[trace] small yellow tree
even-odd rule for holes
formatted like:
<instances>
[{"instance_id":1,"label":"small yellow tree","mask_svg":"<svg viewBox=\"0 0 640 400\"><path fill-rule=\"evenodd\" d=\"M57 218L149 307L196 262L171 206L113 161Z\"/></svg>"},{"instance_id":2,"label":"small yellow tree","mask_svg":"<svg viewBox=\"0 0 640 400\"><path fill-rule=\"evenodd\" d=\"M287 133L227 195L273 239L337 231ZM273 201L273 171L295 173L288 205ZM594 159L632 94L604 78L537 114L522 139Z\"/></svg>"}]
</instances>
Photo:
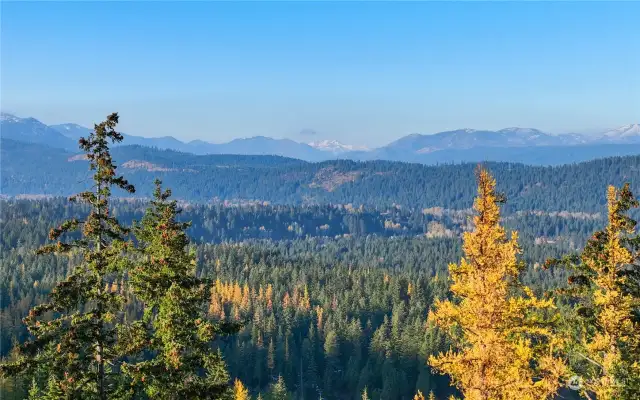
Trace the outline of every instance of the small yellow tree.
<instances>
[{"instance_id":1,"label":"small yellow tree","mask_svg":"<svg viewBox=\"0 0 640 400\"><path fill-rule=\"evenodd\" d=\"M234 384L234 400L249 400L250 398L248 390L239 379L236 378Z\"/></svg>"},{"instance_id":2,"label":"small yellow tree","mask_svg":"<svg viewBox=\"0 0 640 400\"><path fill-rule=\"evenodd\" d=\"M450 264L451 291L456 299L452 300L437 301L428 319L449 333L454 346L447 353L429 357L429 363L437 372L449 374L453 383L463 393L465 400L539 400L549 398L556 393L560 385L560 378L566 374L565 363L554 356L553 350L557 340L552 329L555 317L553 301L537 299L529 288L520 284L519 275L524 267L517 259L520 250L517 243L517 233L513 233L509 239L499 221L500 217L499 206L501 199L495 190L495 181L485 169L478 169L478 196L475 201L474 231L465 233L463 248L465 256L458 265Z\"/></svg>"}]
</instances>

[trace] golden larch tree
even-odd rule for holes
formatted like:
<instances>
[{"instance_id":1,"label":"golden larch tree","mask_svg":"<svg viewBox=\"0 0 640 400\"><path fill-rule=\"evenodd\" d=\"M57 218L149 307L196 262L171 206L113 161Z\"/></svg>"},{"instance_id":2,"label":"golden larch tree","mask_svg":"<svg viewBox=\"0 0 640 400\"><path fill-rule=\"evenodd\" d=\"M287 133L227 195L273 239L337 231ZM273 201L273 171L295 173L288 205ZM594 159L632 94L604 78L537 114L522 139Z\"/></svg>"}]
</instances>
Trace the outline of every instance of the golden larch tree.
<instances>
[{"instance_id":1,"label":"golden larch tree","mask_svg":"<svg viewBox=\"0 0 640 400\"><path fill-rule=\"evenodd\" d=\"M465 233L463 237L464 256L459 265L453 264L449 266L453 300L437 301L429 315L429 321L449 333L453 346L448 352L429 358L429 363L436 371L449 375L466 400L538 400L550 398L558 391L561 379L566 373L566 367L562 360L553 355L557 340L553 330L556 315L553 301L537 299L530 289L520 283L519 276L525 265L516 259L520 252L515 231L509 239L500 223L499 204L503 197L496 193L495 181L486 169L478 168L478 195L475 201L474 231Z\"/></svg>"},{"instance_id":2,"label":"golden larch tree","mask_svg":"<svg viewBox=\"0 0 640 400\"><path fill-rule=\"evenodd\" d=\"M250 398L248 389L246 388L240 380L236 378L234 382L234 400L249 400Z\"/></svg>"},{"instance_id":3,"label":"golden larch tree","mask_svg":"<svg viewBox=\"0 0 640 400\"><path fill-rule=\"evenodd\" d=\"M595 233L585 247L577 264L572 267L577 271L569 279L577 294L576 312L579 329L575 351L583 362L575 367L583 381L582 394L591 399L593 393L598 400L623 400L640 398L640 286L640 265L635 263L640 252L640 237L634 237L636 222L625 214L631 209L639 206L627 183L619 190L610 185L607 192L608 212L608 224L605 229Z\"/></svg>"}]
</instances>

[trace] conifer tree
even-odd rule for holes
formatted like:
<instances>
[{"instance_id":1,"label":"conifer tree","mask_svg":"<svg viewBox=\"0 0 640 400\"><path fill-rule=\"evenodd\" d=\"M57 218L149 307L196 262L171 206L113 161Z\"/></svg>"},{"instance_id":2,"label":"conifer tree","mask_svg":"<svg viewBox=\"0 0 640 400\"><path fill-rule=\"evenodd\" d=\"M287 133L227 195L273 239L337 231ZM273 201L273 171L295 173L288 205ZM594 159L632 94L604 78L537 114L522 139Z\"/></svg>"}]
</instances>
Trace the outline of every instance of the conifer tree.
<instances>
[{"instance_id":1,"label":"conifer tree","mask_svg":"<svg viewBox=\"0 0 640 400\"><path fill-rule=\"evenodd\" d=\"M33 377L32 382L30 388L28 392L28 399L31 400L38 400L40 397L40 390L35 379Z\"/></svg>"},{"instance_id":2,"label":"conifer tree","mask_svg":"<svg viewBox=\"0 0 640 400\"><path fill-rule=\"evenodd\" d=\"M269 400L288 400L290 399L283 377L278 375L278 379L275 383L271 384L268 397Z\"/></svg>"},{"instance_id":3,"label":"conifer tree","mask_svg":"<svg viewBox=\"0 0 640 400\"><path fill-rule=\"evenodd\" d=\"M44 397L44 400L53 400L68 399L73 397L66 394L62 387L61 382L59 382L52 376L50 376L47 387L47 391Z\"/></svg>"},{"instance_id":4,"label":"conifer tree","mask_svg":"<svg viewBox=\"0 0 640 400\"><path fill-rule=\"evenodd\" d=\"M578 358L573 366L582 380L582 394L589 398L594 394L598 400L637 399L640 391L640 267L638 263L640 252L640 236L635 234L636 221L626 215L630 210L640 206L626 183L620 190L610 185L607 192L608 212L608 224L605 229L595 233L588 242L579 258L569 257L562 260L575 271L569 278L570 288L567 292L576 305L574 317L566 323L573 327L575 335L569 352Z\"/></svg>"},{"instance_id":5,"label":"conifer tree","mask_svg":"<svg viewBox=\"0 0 640 400\"><path fill-rule=\"evenodd\" d=\"M144 316L142 321L123 334L131 339L129 352L145 350L153 355L150 359L124 366L127 373L142 386L145 393L151 398L172 399L192 398L211 399L225 398L231 395L228 376L224 362L219 352L211 351L210 342L219 334L231 333L232 328L205 320L207 302L210 297L210 281L196 277L195 253L188 251L189 240L185 231L191 224L177 221L180 210L175 200L169 200L171 190L163 190L160 181L156 180L154 199L140 223L134 225L134 233L139 245L140 260L130 273L130 285L136 297L144 303Z\"/></svg>"},{"instance_id":6,"label":"conifer tree","mask_svg":"<svg viewBox=\"0 0 640 400\"><path fill-rule=\"evenodd\" d=\"M443 354L429 357L429 364L436 370L450 375L452 382L463 394L466 400L536 400L549 398L555 394L566 369L563 362L554 356L553 351L556 339L551 326L554 306L550 300L538 300L528 288L520 284L519 275L524 266L516 258L520 252L515 231L509 240L500 224L499 203L504 201L495 189L495 181L486 169L478 169L478 196L475 201L474 232L465 232L463 248L465 256L458 265L450 264L451 288L455 300L436 301L435 309L429 313L429 320L449 332L454 348Z\"/></svg>"},{"instance_id":7,"label":"conifer tree","mask_svg":"<svg viewBox=\"0 0 640 400\"><path fill-rule=\"evenodd\" d=\"M127 265L127 259L122 255L129 243L124 240L128 231L110 213L110 201L113 187L132 193L136 190L122 176L118 176L109 149L109 142L116 143L123 141L123 136L114 130L119 120L117 113L112 113L104 122L95 125L88 138L79 139L80 148L85 151L93 174L94 190L82 192L69 200L87 204L91 209L85 220L73 218L50 230L49 239L57 242L38 249L38 254L50 254L73 253L82 255L82 262L73 269L65 280L58 283L52 291L47 302L33 308L25 319L30 336L21 349L21 357L13 363L2 365L2 372L9 375L24 373L32 377L38 369L48 376L48 398L62 397L106 400L118 391L118 382L112 369L117 368L118 355L115 350L116 340L116 317L125 299L118 293L105 290L105 286L122 275ZM80 230L81 238L64 243L61 239L63 235Z\"/></svg>"},{"instance_id":8,"label":"conifer tree","mask_svg":"<svg viewBox=\"0 0 640 400\"><path fill-rule=\"evenodd\" d=\"M234 400L249 400L250 398L248 389L246 388L240 380L236 378L234 382Z\"/></svg>"}]
</instances>

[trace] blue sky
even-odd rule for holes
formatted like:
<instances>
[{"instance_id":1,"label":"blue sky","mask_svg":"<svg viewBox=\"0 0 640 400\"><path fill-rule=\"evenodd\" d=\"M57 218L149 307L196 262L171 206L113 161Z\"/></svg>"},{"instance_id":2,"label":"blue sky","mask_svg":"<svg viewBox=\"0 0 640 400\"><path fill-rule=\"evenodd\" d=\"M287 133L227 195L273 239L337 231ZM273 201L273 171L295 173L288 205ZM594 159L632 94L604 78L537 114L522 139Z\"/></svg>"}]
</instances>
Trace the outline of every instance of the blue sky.
<instances>
[{"instance_id":1,"label":"blue sky","mask_svg":"<svg viewBox=\"0 0 640 400\"><path fill-rule=\"evenodd\" d=\"M430 133L462 127L496 129L511 126L534 127L553 132L608 128L640 121L640 31L637 27L640 2L611 3L577 2L552 3L548 2L192 2L1 2L0 97L2 109L23 116L33 116L47 123L74 122L89 126L114 110L121 113L121 131L146 136L172 135L182 139L203 139L217 143L236 137L263 135L309 141L314 137L299 134L304 129L317 131L316 138L333 138L356 144L381 145L410 133Z\"/></svg>"}]
</instances>

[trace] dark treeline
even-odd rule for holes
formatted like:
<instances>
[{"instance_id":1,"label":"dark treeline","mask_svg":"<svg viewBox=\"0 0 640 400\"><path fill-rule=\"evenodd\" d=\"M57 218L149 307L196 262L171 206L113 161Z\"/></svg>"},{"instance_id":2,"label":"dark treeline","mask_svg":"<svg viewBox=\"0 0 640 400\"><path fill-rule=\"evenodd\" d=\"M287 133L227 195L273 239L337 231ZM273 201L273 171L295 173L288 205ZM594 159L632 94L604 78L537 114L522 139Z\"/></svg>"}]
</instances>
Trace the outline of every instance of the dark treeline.
<instances>
[{"instance_id":1,"label":"dark treeline","mask_svg":"<svg viewBox=\"0 0 640 400\"><path fill-rule=\"evenodd\" d=\"M122 146L113 149L113 157L123 168L129 181L139 189L134 196L151 197L153 179L159 177L181 200L208 202L214 199L256 200L282 204L346 204L385 207L395 204L417 209L437 206L455 209L471 208L474 194L474 169L476 164L466 164L431 166L396 162L378 161L359 162L344 160L310 163L280 157L217 155L201 156L137 146ZM507 163L486 163L498 180L498 189L506 194L509 200L505 210L528 210L602 212L606 203L602 196L609 184L618 185L630 181L634 190L640 180L640 155L610 158L553 167L541 167ZM1 187L4 195L28 194L69 195L85 188L89 177L86 162L70 153L37 145L3 140L0 148L2 159ZM114 194L123 195L115 189Z\"/></svg>"}]
</instances>

